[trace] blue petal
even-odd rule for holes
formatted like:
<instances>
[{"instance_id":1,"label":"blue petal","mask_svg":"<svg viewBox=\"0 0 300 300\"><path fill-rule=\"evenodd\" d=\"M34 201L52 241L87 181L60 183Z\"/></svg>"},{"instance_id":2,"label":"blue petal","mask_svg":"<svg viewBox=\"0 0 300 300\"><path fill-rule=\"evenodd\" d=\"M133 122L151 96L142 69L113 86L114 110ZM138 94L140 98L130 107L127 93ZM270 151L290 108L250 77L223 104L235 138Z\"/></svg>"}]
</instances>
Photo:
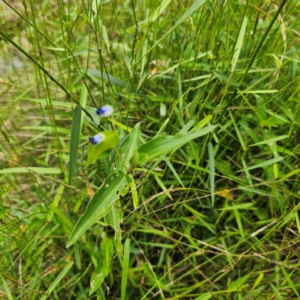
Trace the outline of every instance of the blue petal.
<instances>
[{"instance_id":1,"label":"blue petal","mask_svg":"<svg viewBox=\"0 0 300 300\"><path fill-rule=\"evenodd\" d=\"M100 107L96 110L96 114L97 114L101 117L108 117L113 114L114 110L112 106L110 105L105 105L101 107Z\"/></svg>"},{"instance_id":2,"label":"blue petal","mask_svg":"<svg viewBox=\"0 0 300 300\"><path fill-rule=\"evenodd\" d=\"M94 145L96 145L102 142L105 136L102 134L98 134L94 136L91 136L89 137L89 141Z\"/></svg>"}]
</instances>

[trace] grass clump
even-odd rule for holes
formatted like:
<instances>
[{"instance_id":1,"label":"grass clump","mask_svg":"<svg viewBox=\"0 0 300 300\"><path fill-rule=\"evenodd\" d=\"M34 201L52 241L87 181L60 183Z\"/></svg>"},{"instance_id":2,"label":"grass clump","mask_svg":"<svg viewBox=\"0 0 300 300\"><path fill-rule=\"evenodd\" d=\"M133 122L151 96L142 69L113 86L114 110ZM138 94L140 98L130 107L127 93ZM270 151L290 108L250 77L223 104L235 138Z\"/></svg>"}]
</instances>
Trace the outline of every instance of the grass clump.
<instances>
[{"instance_id":1,"label":"grass clump","mask_svg":"<svg viewBox=\"0 0 300 300\"><path fill-rule=\"evenodd\" d=\"M183 4L175 1L58 1L54 3L40 0L21 5L14 1L1 3L2 25L0 29L1 133L0 137L1 239L1 294L8 299L272 299L299 299L299 268L297 247L300 224L298 213L299 186L298 182L299 90L297 48L299 10L295 1L253 4L242 2L187 1ZM104 113L96 108L105 106L113 107L114 114Z\"/></svg>"}]
</instances>

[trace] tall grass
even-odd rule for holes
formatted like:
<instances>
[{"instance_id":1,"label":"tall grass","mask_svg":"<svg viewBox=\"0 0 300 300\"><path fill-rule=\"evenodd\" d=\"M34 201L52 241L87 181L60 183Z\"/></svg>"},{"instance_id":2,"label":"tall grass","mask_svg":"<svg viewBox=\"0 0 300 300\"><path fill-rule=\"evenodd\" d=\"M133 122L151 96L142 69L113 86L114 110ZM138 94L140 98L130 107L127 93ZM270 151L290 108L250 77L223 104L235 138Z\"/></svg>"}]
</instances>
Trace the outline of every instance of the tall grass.
<instances>
[{"instance_id":1,"label":"tall grass","mask_svg":"<svg viewBox=\"0 0 300 300\"><path fill-rule=\"evenodd\" d=\"M0 51L1 133L0 137L1 281L0 295L6 299L300 299L298 246L300 230L299 210L299 80L298 69L299 9L296 1L251 2L237 1L99 1L5 1L1 4ZM95 113L96 108L106 104L113 106L115 113L108 118L99 118ZM105 132L106 142L95 149L87 140L99 132Z\"/></svg>"}]
</instances>

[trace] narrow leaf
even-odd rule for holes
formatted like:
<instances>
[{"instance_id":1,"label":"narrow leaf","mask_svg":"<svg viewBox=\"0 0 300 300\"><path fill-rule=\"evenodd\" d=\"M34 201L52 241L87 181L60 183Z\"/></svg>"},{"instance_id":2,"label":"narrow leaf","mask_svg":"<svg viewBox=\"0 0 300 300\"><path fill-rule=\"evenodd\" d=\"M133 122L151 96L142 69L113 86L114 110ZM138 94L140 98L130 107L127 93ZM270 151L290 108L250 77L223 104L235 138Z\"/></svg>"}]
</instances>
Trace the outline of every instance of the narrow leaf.
<instances>
[{"instance_id":1,"label":"narrow leaf","mask_svg":"<svg viewBox=\"0 0 300 300\"><path fill-rule=\"evenodd\" d=\"M123 252L122 235L122 231L120 225L123 221L123 212L121 207L121 203L117 203L117 204L112 206L111 213L112 225L115 231L114 239L115 243L115 247L117 255L121 256Z\"/></svg>"},{"instance_id":2,"label":"narrow leaf","mask_svg":"<svg viewBox=\"0 0 300 300\"><path fill-rule=\"evenodd\" d=\"M127 285L127 281L129 269L130 250L130 239L127 238L125 242L124 253L124 257L122 267L122 272L121 291L121 299L124 300L125 300L126 294Z\"/></svg>"},{"instance_id":3,"label":"narrow leaf","mask_svg":"<svg viewBox=\"0 0 300 300\"><path fill-rule=\"evenodd\" d=\"M76 169L77 157L81 127L81 112L82 114L81 106L77 105L74 110L73 115L71 131L70 151L69 166L69 185L71 185L71 182L75 174Z\"/></svg>"},{"instance_id":4,"label":"narrow leaf","mask_svg":"<svg viewBox=\"0 0 300 300\"><path fill-rule=\"evenodd\" d=\"M233 291L239 289L244 283L245 282L247 281L250 276L250 274L248 274L238 279L234 282L229 285L228 288L229 291Z\"/></svg>"},{"instance_id":5,"label":"narrow leaf","mask_svg":"<svg viewBox=\"0 0 300 300\"><path fill-rule=\"evenodd\" d=\"M214 206L215 196L215 167L214 150L211 142L209 142L208 145L209 162L209 166L210 172L209 171L210 177L210 188L211 196L212 206Z\"/></svg>"},{"instance_id":6,"label":"narrow leaf","mask_svg":"<svg viewBox=\"0 0 300 300\"><path fill-rule=\"evenodd\" d=\"M210 122L213 116L211 115L207 115L207 116L198 123L197 123L193 129L194 130L198 130L202 128Z\"/></svg>"},{"instance_id":7,"label":"narrow leaf","mask_svg":"<svg viewBox=\"0 0 300 300\"><path fill-rule=\"evenodd\" d=\"M162 40L163 40L170 34L182 23L190 16L200 8L206 1L207 0L197 0L199 1L195 1L190 8L186 10L184 14L180 17L170 29L150 48L148 50L145 55L149 53L151 51L158 45L160 44ZM137 60L136 63L139 62L139 61L141 58Z\"/></svg>"},{"instance_id":8,"label":"narrow leaf","mask_svg":"<svg viewBox=\"0 0 300 300\"><path fill-rule=\"evenodd\" d=\"M260 283L263 279L264 278L264 274L265 273L261 272L256 279L251 289L252 292Z\"/></svg>"},{"instance_id":9,"label":"narrow leaf","mask_svg":"<svg viewBox=\"0 0 300 300\"><path fill-rule=\"evenodd\" d=\"M121 170L125 171L124 168L124 164L128 169L130 166L130 164L134 154L134 151L136 151L140 145L140 139L141 135L140 128L140 123L137 123L130 133L127 136L120 144L119 148L118 149L121 155L123 162L119 160L117 160L116 164L117 170Z\"/></svg>"},{"instance_id":10,"label":"narrow leaf","mask_svg":"<svg viewBox=\"0 0 300 300\"><path fill-rule=\"evenodd\" d=\"M269 144L279 141L283 139L285 139L289 137L288 135L284 135L276 137L266 140L250 145L251 146L256 146L265 144Z\"/></svg>"},{"instance_id":11,"label":"narrow leaf","mask_svg":"<svg viewBox=\"0 0 300 300\"><path fill-rule=\"evenodd\" d=\"M0 174L4 174L19 173L28 173L32 172L42 174L59 174L61 173L61 169L60 168L56 168L38 167L17 167L15 168L11 168L0 170Z\"/></svg>"},{"instance_id":12,"label":"narrow leaf","mask_svg":"<svg viewBox=\"0 0 300 300\"><path fill-rule=\"evenodd\" d=\"M212 70L213 73L219 78L222 83L227 84L228 82L232 85L236 87L239 87L239 85L235 80L228 76L216 70Z\"/></svg>"},{"instance_id":13,"label":"narrow leaf","mask_svg":"<svg viewBox=\"0 0 300 300\"><path fill-rule=\"evenodd\" d=\"M199 296L196 298L194 299L197 300L207 300L211 298L212 296L212 294L208 292L208 293L203 294Z\"/></svg>"},{"instance_id":14,"label":"narrow leaf","mask_svg":"<svg viewBox=\"0 0 300 300\"><path fill-rule=\"evenodd\" d=\"M1 275L2 282L3 288L6 294L7 299L6 297L6 299L11 300L13 300L13 297L10 289L4 277Z\"/></svg>"},{"instance_id":15,"label":"narrow leaf","mask_svg":"<svg viewBox=\"0 0 300 300\"><path fill-rule=\"evenodd\" d=\"M90 289L89 296L90 296L100 287L104 280L111 271L112 264L114 252L114 246L112 240L105 235L105 236L102 237L101 246L100 244L99 254L101 257L99 261L97 261L98 264L96 268L91 277L90 284Z\"/></svg>"},{"instance_id":16,"label":"narrow leaf","mask_svg":"<svg viewBox=\"0 0 300 300\"><path fill-rule=\"evenodd\" d=\"M69 271L73 265L75 263L72 261L70 261L52 282L47 291L47 295L44 295L39 299L44 300L48 298L48 297L53 291L57 286L62 284L62 280L66 275Z\"/></svg>"},{"instance_id":17,"label":"narrow leaf","mask_svg":"<svg viewBox=\"0 0 300 300\"><path fill-rule=\"evenodd\" d=\"M246 15L243 19L243 21L236 44L232 60L231 65L231 72L234 72L236 65L237 62L241 51L244 38L247 24L247 19Z\"/></svg>"},{"instance_id":18,"label":"narrow leaf","mask_svg":"<svg viewBox=\"0 0 300 300\"><path fill-rule=\"evenodd\" d=\"M248 170L254 170L252 169L267 167L283 160L285 158L281 157L278 157L276 158L264 161L261 163L251 166L237 172L240 172Z\"/></svg>"},{"instance_id":19,"label":"narrow leaf","mask_svg":"<svg viewBox=\"0 0 300 300\"><path fill-rule=\"evenodd\" d=\"M183 187L185 187L182 181L181 180L181 179L176 170L173 166L169 159L166 156L165 159L164 159L166 163L177 180L181 185Z\"/></svg>"},{"instance_id":20,"label":"narrow leaf","mask_svg":"<svg viewBox=\"0 0 300 300\"><path fill-rule=\"evenodd\" d=\"M189 132L183 134L181 133L174 136L162 136L154 139L148 142L141 146L138 150L139 154L143 156L143 163L150 161L162 155L165 155L179 148L190 141L194 139L205 135L213 131L216 126L208 126L203 128L199 130L192 130Z\"/></svg>"}]
</instances>

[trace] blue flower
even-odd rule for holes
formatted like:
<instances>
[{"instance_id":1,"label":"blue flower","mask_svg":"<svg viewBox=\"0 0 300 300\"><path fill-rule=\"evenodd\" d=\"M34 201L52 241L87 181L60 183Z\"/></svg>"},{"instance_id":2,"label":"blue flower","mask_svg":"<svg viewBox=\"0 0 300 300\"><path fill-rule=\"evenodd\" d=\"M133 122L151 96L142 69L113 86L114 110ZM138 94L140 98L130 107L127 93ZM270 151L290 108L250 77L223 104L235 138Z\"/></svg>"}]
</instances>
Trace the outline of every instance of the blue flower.
<instances>
[{"instance_id":1,"label":"blue flower","mask_svg":"<svg viewBox=\"0 0 300 300\"><path fill-rule=\"evenodd\" d=\"M90 136L89 138L89 141L94 145L96 145L100 143L104 140L105 136L102 134L100 133L94 136Z\"/></svg>"},{"instance_id":2,"label":"blue flower","mask_svg":"<svg viewBox=\"0 0 300 300\"><path fill-rule=\"evenodd\" d=\"M113 114L114 110L112 106L110 105L105 105L101 107L100 107L96 110L96 114L97 114L101 117L108 117Z\"/></svg>"}]
</instances>

